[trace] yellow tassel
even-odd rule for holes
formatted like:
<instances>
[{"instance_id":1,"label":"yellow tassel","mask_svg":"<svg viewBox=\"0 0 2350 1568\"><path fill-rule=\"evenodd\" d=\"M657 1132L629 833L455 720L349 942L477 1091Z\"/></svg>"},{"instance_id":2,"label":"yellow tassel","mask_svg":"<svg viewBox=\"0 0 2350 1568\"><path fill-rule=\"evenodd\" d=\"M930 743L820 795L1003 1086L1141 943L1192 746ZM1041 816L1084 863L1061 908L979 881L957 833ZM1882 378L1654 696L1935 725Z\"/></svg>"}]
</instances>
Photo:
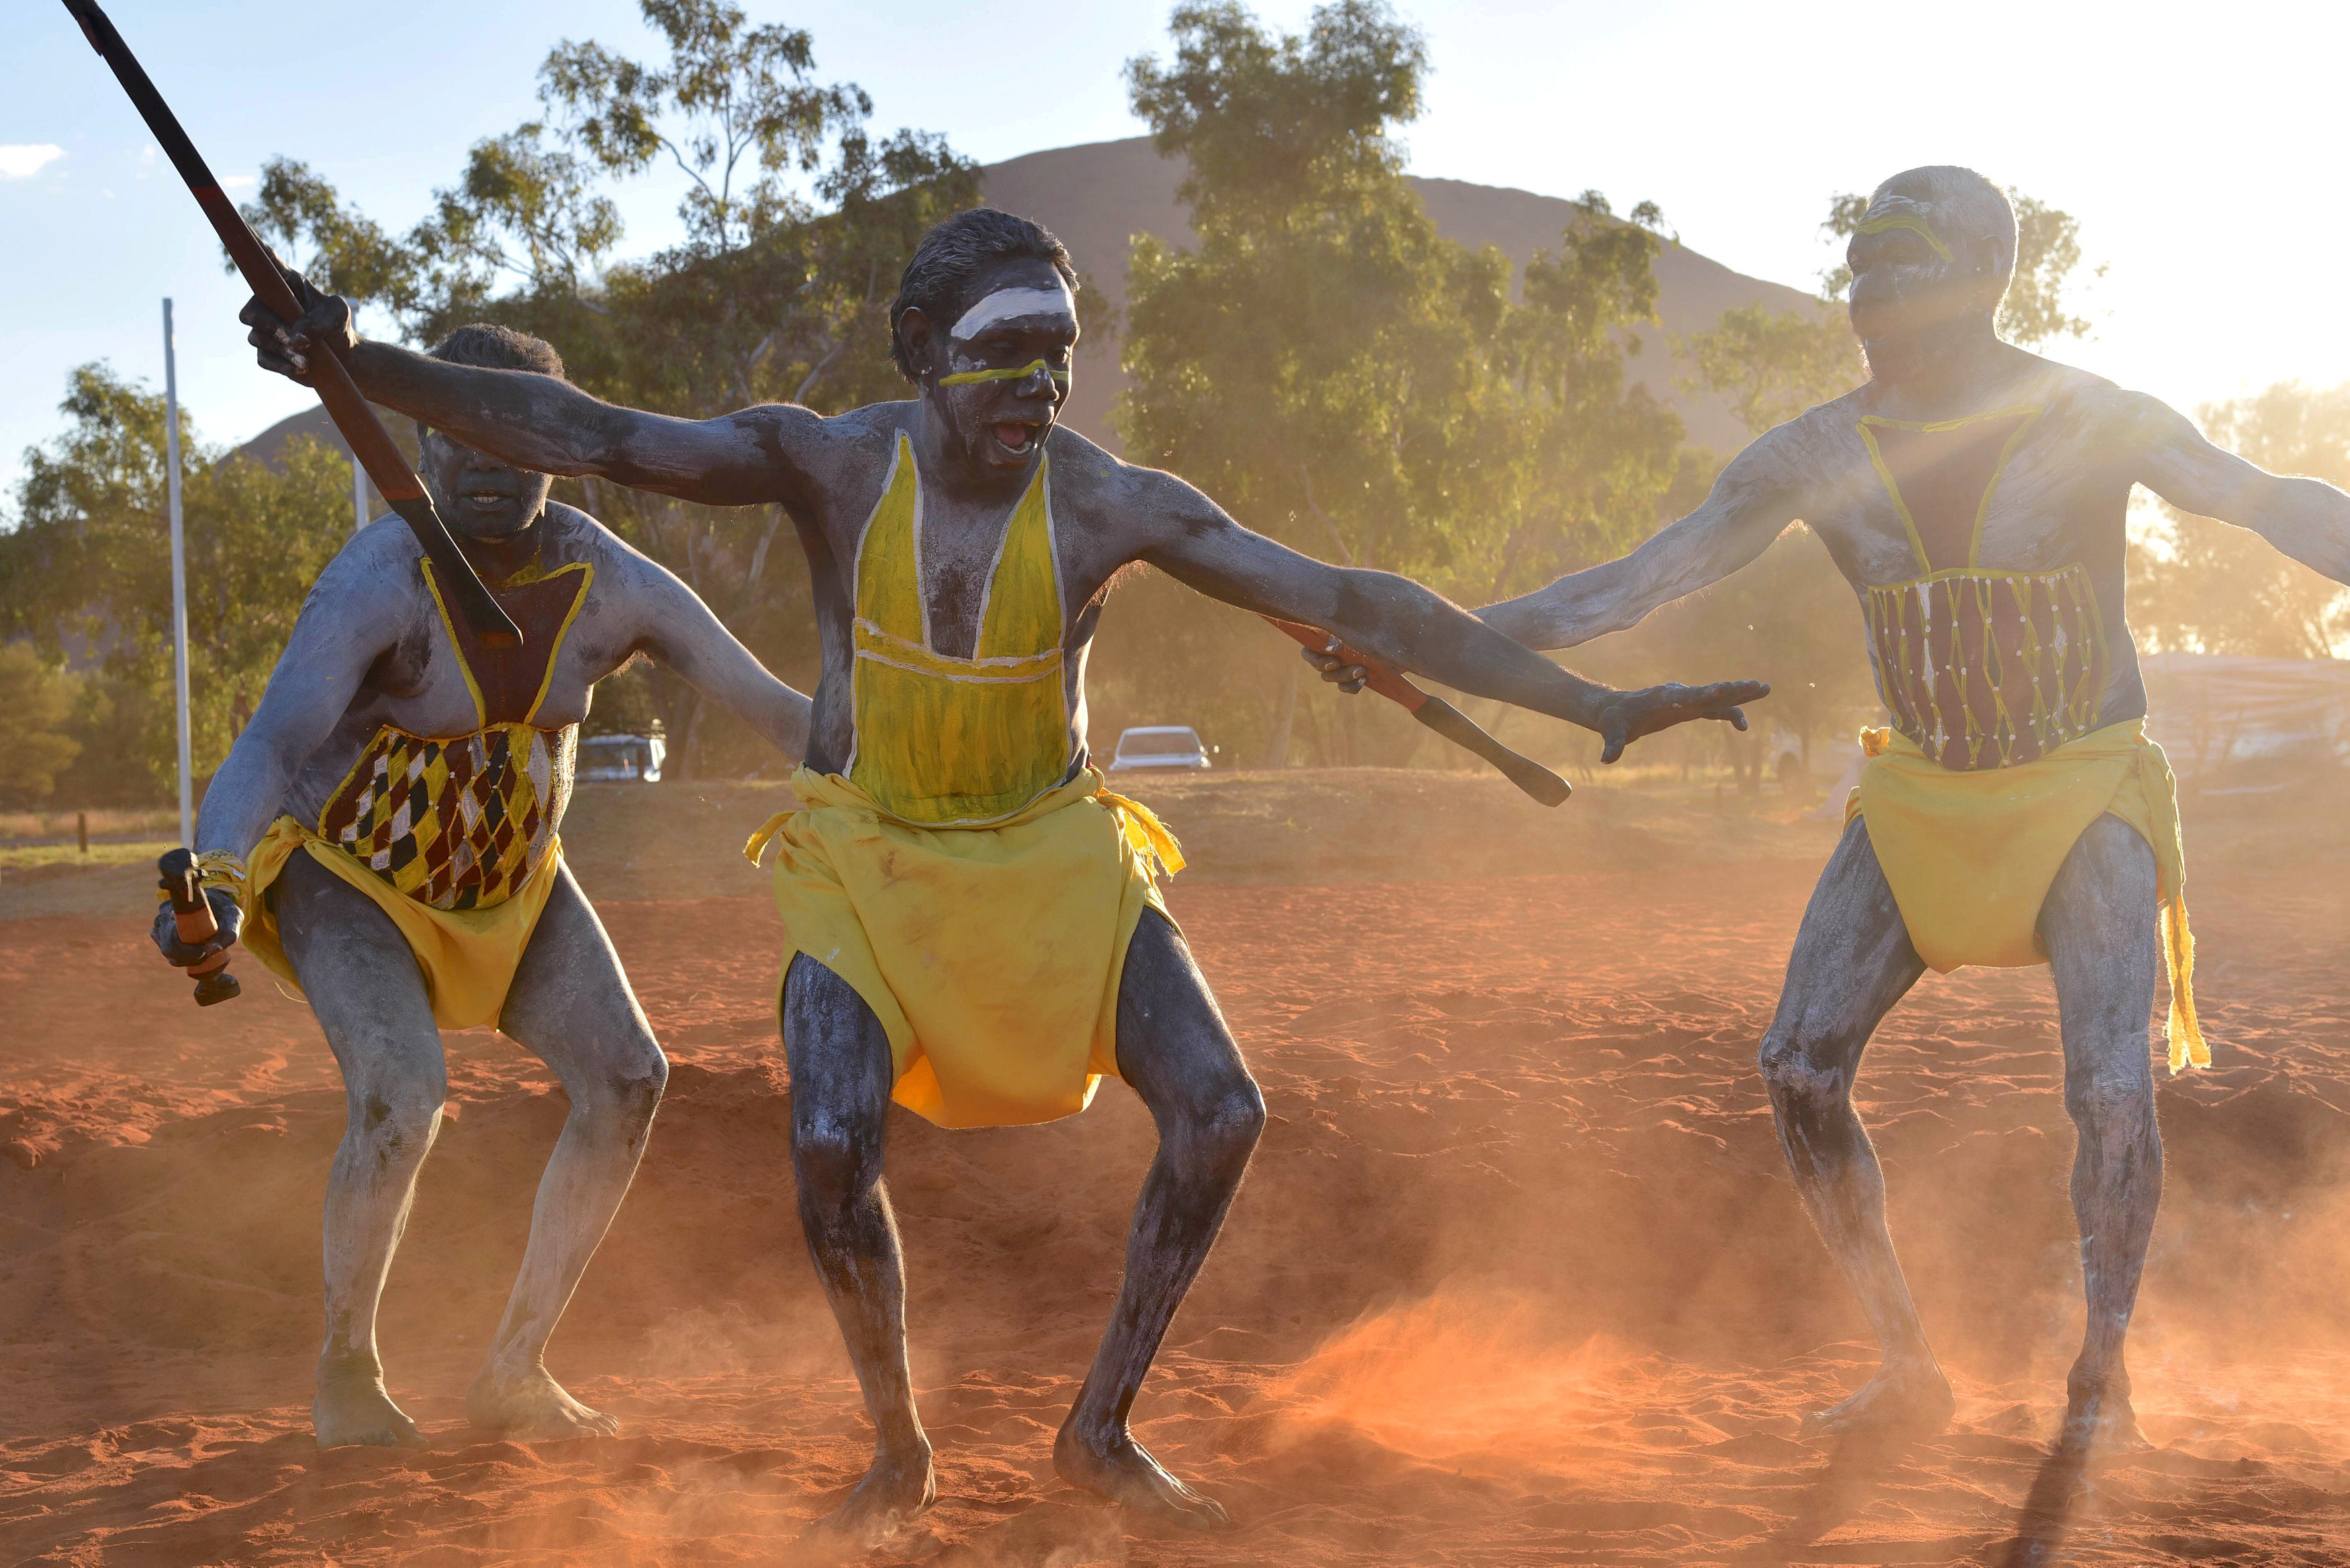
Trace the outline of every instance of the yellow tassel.
<instances>
[{"instance_id":1,"label":"yellow tassel","mask_svg":"<svg viewBox=\"0 0 2350 1568\"><path fill-rule=\"evenodd\" d=\"M1091 798L1111 810L1118 819L1126 840L1148 866L1155 860L1160 869L1159 874L1170 877L1183 868L1186 863L1176 838L1149 807L1103 786Z\"/></svg>"},{"instance_id":2,"label":"yellow tassel","mask_svg":"<svg viewBox=\"0 0 2350 1568\"><path fill-rule=\"evenodd\" d=\"M773 816L749 836L743 852L754 867L759 865L765 850L791 816L802 808L797 807Z\"/></svg>"},{"instance_id":3,"label":"yellow tassel","mask_svg":"<svg viewBox=\"0 0 2350 1568\"><path fill-rule=\"evenodd\" d=\"M2164 903L2160 915L2172 998L2168 1030L2170 1073L2177 1075L2188 1066L2209 1069L2212 1059L2196 1012L2192 984L2194 944L2183 897L2174 896Z\"/></svg>"}]
</instances>

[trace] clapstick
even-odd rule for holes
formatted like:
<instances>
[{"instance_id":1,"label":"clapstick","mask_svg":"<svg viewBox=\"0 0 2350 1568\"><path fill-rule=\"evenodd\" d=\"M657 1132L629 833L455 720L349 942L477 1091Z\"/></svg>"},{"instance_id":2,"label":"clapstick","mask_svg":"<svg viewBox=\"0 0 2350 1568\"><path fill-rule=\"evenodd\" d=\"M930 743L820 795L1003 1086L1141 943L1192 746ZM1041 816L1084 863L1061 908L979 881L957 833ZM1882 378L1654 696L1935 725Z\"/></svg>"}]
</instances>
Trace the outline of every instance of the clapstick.
<instances>
[{"instance_id":1,"label":"clapstick","mask_svg":"<svg viewBox=\"0 0 2350 1568\"><path fill-rule=\"evenodd\" d=\"M194 855L183 846L164 853L158 864L161 887L172 905L179 940L192 947L213 940L219 934L219 924L203 890ZM208 1006L239 996L242 985L228 971L229 951L224 948L187 970L195 981L193 996L198 1006Z\"/></svg>"},{"instance_id":2,"label":"clapstick","mask_svg":"<svg viewBox=\"0 0 2350 1568\"><path fill-rule=\"evenodd\" d=\"M1489 763L1532 798L1547 806L1560 805L1572 794L1569 783L1550 770L1504 746L1449 702L1419 688L1410 680L1378 660L1333 639L1320 629L1266 615L1263 618L1311 651L1326 651L1365 670L1364 684L1378 694L1398 703L1428 728Z\"/></svg>"}]
</instances>

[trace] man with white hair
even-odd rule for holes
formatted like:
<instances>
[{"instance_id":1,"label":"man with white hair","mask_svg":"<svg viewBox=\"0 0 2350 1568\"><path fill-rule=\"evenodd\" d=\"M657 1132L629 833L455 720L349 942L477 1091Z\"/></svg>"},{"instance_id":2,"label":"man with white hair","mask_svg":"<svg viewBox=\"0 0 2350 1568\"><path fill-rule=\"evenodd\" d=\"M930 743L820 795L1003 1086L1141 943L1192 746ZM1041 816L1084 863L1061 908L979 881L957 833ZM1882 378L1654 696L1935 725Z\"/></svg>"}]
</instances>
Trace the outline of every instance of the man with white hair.
<instances>
[{"instance_id":1,"label":"man with white hair","mask_svg":"<svg viewBox=\"0 0 2350 1568\"><path fill-rule=\"evenodd\" d=\"M1850 244L1851 320L1867 356L1867 383L1764 434L1730 462L1704 504L1627 556L1479 613L1489 624L1535 649L1565 649L1617 629L1748 565L1798 518L1820 536L1859 598L1880 693L1893 724L1863 735L1871 756L1794 945L1781 1002L1760 1053L1783 1147L1808 1212L1857 1293L1885 1355L1877 1376L1850 1397L1806 1421L1807 1432L1940 1429L1954 1406L1893 1251L1879 1163L1851 1104L1855 1075L1874 1027L1929 967L2052 965L2059 1003L2068 1109L2080 1134L2073 1179L2087 1307L2085 1341L2069 1379L2064 1448L2138 1444L2123 1350L2159 1196L2162 1169L2147 1033L2158 969L2169 970L2171 1069L2210 1063L2195 1018L2174 784L2159 747L2143 736L2146 698L2124 612L2126 504L2140 483L2182 509L2249 527L2327 577L2350 582L2350 496L2315 480L2277 477L2214 447L2169 407L2001 340L1993 323L2014 269L2017 227L2007 197L1977 172L1942 165L1907 171L1878 186ZM1309 654L1329 679L1345 684L1360 672L1336 654Z\"/></svg>"}]
</instances>

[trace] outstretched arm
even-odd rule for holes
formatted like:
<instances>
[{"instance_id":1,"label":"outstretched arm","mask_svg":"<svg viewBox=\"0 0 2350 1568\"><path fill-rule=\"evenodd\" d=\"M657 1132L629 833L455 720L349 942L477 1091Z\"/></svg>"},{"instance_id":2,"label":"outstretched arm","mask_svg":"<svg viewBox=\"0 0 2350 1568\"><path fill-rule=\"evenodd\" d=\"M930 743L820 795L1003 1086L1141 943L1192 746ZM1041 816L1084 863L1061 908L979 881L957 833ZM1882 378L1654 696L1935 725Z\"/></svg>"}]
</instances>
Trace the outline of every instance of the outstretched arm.
<instances>
[{"instance_id":1,"label":"outstretched arm","mask_svg":"<svg viewBox=\"0 0 2350 1568\"><path fill-rule=\"evenodd\" d=\"M762 406L704 421L680 420L606 403L557 377L516 370L450 364L395 345L359 338L346 300L323 295L288 268L286 277L307 309L299 322L288 325L255 299L240 313L262 367L307 384L308 356L328 339L342 342L352 378L368 400L409 415L484 452L527 470L568 476L589 474L712 506L796 500L803 472L800 461L821 437L822 420L811 410L793 405Z\"/></svg>"},{"instance_id":2,"label":"outstretched arm","mask_svg":"<svg viewBox=\"0 0 2350 1568\"><path fill-rule=\"evenodd\" d=\"M1759 682L1733 682L1700 688L1665 687L1627 693L1588 681L1508 639L1416 582L1393 574L1334 566L1314 560L1241 526L1200 492L1168 474L1133 469L1138 514L1147 520L1154 539L1139 556L1201 592L1245 608L1317 627L1399 669L1420 672L1449 686L1555 716L1602 733L1611 762L1632 739L1690 719L1706 716L1743 722L1736 706L1768 693Z\"/></svg>"},{"instance_id":3,"label":"outstretched arm","mask_svg":"<svg viewBox=\"0 0 2350 1568\"><path fill-rule=\"evenodd\" d=\"M2336 582L2350 583L2350 494L2317 479L2276 475L2212 444L2186 418L2151 397L2133 394L2134 411L2145 447L2138 481L2184 512L2214 518L2256 532L2286 555Z\"/></svg>"},{"instance_id":4,"label":"outstretched arm","mask_svg":"<svg viewBox=\"0 0 2350 1568\"><path fill-rule=\"evenodd\" d=\"M776 679L723 625L687 585L651 559L636 555L628 565L636 576L629 597L640 630L633 644L754 729L795 763L804 758L810 727L812 700Z\"/></svg>"},{"instance_id":5,"label":"outstretched arm","mask_svg":"<svg viewBox=\"0 0 2350 1568\"><path fill-rule=\"evenodd\" d=\"M1659 607L1721 580L1758 558L1798 514L1800 504L1783 474L1777 443L1792 438L1783 427L1750 445L1730 462L1700 508L1664 528L1628 555L1559 579L1543 589L1476 612L1487 625L1531 649L1572 648L1604 634L1629 628Z\"/></svg>"}]
</instances>

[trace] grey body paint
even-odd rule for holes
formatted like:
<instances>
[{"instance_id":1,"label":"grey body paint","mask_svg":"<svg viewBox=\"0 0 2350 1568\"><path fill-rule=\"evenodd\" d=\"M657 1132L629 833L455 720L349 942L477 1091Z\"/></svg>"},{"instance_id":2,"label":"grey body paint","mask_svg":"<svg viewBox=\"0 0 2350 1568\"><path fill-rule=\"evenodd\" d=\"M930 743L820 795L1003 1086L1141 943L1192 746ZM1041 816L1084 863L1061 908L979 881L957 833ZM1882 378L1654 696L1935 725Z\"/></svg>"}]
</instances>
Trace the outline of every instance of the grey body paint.
<instances>
[{"instance_id":1,"label":"grey body paint","mask_svg":"<svg viewBox=\"0 0 2350 1568\"><path fill-rule=\"evenodd\" d=\"M327 1330L313 1417L319 1445L416 1445L423 1441L386 1390L375 1337L376 1309L423 1159L438 1129L446 1081L441 1042L421 975L404 939L380 908L299 853L271 891L284 947L345 1076L349 1119L328 1182L324 1227ZM545 1369L545 1345L630 1183L666 1077L666 1063L598 919L565 867L521 961L498 1026L552 1069L571 1107L538 1190L522 1270L466 1407L474 1422L524 1438L613 1433L618 1423L574 1400ZM280 813L315 828L321 810L381 725L429 735L463 734L478 723L463 670L417 568L418 547L395 517L365 527L318 578L256 713L206 791L197 847L246 854ZM574 508L543 504L545 478L524 476L431 434L424 465L441 510L494 587L520 564L592 563L595 577L555 661L536 723L552 730L586 718L596 682L640 652L668 665L795 757L805 748L809 702L763 669L681 582ZM479 526L462 487L475 483L524 491L520 525ZM547 808L558 818L570 793L571 749L564 746Z\"/></svg>"},{"instance_id":2,"label":"grey body paint","mask_svg":"<svg viewBox=\"0 0 2350 1568\"><path fill-rule=\"evenodd\" d=\"M352 370L369 397L525 467L559 474L589 474L711 504L783 504L793 517L812 572L825 669L816 694L807 764L838 772L850 755L850 628L858 535L884 491L901 435L910 442L922 484L920 567L933 648L967 658L976 643L988 574L1041 454L1049 454L1056 565L1065 608L1074 769L1084 758L1083 665L1107 582L1130 562L1149 562L1214 598L1329 628L1357 648L1453 686L1633 738L1695 717L1729 718L1767 689L1752 682L1619 692L1582 680L1509 640L1409 578L1323 565L1243 528L1201 493L1170 474L1124 463L1074 432L1055 428L1077 323L1066 309L980 311L972 338L957 337L910 306L898 319L922 395L825 418L795 406L767 406L696 422L611 407L552 377L448 365L386 345L352 340ZM1153 1111L1162 1145L1136 1207L1125 1281L1094 1369L1055 1447L1065 1479L1174 1523L1208 1528L1227 1522L1222 1509L1167 1473L1131 1437L1127 1417L1137 1390L1237 1190L1263 1112L1203 978L1170 926L1146 917L1122 974L1118 1044L1121 1073ZM806 1235L856 1365L878 1437L874 1467L829 1520L827 1531L847 1542L878 1540L931 1501L933 1468L907 1383L902 1267L882 1181L881 1127L891 1066L878 1022L847 985L804 954L795 960L780 1002L793 1078L795 1164ZM308 332L348 334L348 308L322 299L294 334L254 306L245 314L265 366L296 372ZM1014 289L1066 299L1064 279L1045 261L997 262L971 280L966 304ZM946 386L947 375L1028 370Z\"/></svg>"},{"instance_id":3,"label":"grey body paint","mask_svg":"<svg viewBox=\"0 0 2350 1568\"><path fill-rule=\"evenodd\" d=\"M1863 414L1939 421L2030 403L2044 405L2012 455L1981 518L1980 565L2015 571L2084 565L2104 611L2110 665L2098 722L2142 717L2147 702L2123 609L2127 500L2139 483L2184 509L2257 531L2294 558L2337 581L2350 581L2350 496L2314 480L2274 476L2208 443L2189 421L2155 400L2000 341L1991 324L2013 263L2012 220L1997 191L1966 170L1926 169L1894 177L1874 194L1868 218L1918 219L1949 243L1944 257L1916 232L1890 224L1853 240L1853 321L1869 358L1869 382L1766 433L1731 461L1704 504L1627 556L1479 613L1488 623L1536 648L1565 648L1634 625L1658 607L1730 576L1800 518L1817 533L1855 589L1913 579L1922 568L1856 428ZM1779 1010L1760 1054L1783 1147L1804 1205L1861 1301L1886 1359L1878 1376L1850 1399L1811 1418L1808 1430L1939 1429L1950 1417L1952 1396L1927 1343L1885 1224L1883 1174L1851 1104L1854 1077L1871 1031L1923 971L1866 835L1856 821L1825 870L1794 946ZM2065 860L2039 917L2058 992L2070 1111L2080 1133L2073 1188L2083 1247L2088 1328L2070 1380L2064 1442L2074 1448L2137 1443L2122 1346L2158 1200L2161 1157L2154 1122L2147 1027L2156 969L2157 919L2152 851L2118 819L2100 818Z\"/></svg>"}]
</instances>

